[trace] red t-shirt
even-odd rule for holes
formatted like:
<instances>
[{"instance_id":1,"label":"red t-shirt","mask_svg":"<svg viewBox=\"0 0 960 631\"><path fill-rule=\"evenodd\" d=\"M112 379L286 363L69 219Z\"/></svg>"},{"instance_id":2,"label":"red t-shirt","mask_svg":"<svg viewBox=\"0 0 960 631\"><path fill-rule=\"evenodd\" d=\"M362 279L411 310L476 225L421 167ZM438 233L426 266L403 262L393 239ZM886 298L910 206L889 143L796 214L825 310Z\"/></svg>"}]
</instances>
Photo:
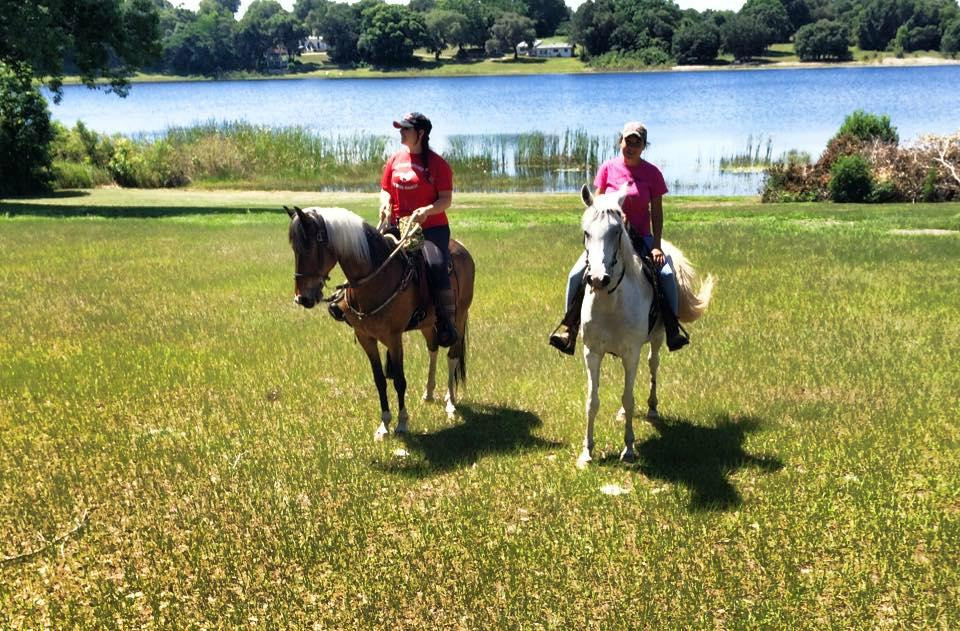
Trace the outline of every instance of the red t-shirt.
<instances>
[{"instance_id":1,"label":"red t-shirt","mask_svg":"<svg viewBox=\"0 0 960 631\"><path fill-rule=\"evenodd\" d=\"M440 192L453 190L453 176L451 168L441 156L430 150L429 155L429 171L428 178L422 165L422 155L412 155L404 149L390 157L385 164L380 186L390 194L394 224L401 217L408 216L417 208L429 205L437 201ZM424 229L448 224L447 215L443 212L426 218L422 226Z\"/></svg>"},{"instance_id":2,"label":"red t-shirt","mask_svg":"<svg viewBox=\"0 0 960 631\"><path fill-rule=\"evenodd\" d=\"M668 190L661 172L657 167L643 160L636 166L628 166L620 156L606 161L599 167L594 183L595 189L604 193L618 190L623 183L628 183L627 196L623 206L624 213L630 224L644 236L651 235L650 203L651 199L666 194Z\"/></svg>"}]
</instances>

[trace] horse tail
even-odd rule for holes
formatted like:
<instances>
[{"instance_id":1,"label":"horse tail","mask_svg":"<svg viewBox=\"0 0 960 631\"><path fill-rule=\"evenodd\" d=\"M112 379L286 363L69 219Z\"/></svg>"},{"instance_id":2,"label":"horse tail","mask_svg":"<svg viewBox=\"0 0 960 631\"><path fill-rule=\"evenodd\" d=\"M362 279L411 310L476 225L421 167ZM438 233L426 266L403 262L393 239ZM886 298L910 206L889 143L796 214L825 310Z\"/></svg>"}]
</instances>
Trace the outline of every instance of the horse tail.
<instances>
[{"instance_id":1,"label":"horse tail","mask_svg":"<svg viewBox=\"0 0 960 631\"><path fill-rule=\"evenodd\" d=\"M677 282L678 294L678 319L683 322L688 323L696 321L706 310L712 298L716 277L712 274L708 275L698 283L698 276L694 266L676 246L666 240L662 241L664 252L671 257ZM699 289L695 291L694 287L699 283Z\"/></svg>"}]
</instances>

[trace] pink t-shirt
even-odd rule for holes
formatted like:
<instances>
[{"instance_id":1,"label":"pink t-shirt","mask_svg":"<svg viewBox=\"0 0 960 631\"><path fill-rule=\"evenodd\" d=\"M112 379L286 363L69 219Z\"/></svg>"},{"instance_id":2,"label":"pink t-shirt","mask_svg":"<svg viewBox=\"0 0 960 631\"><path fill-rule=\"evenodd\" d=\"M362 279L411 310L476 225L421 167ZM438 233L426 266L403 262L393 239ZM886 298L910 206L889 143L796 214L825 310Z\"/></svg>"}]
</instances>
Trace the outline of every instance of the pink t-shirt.
<instances>
[{"instance_id":1,"label":"pink t-shirt","mask_svg":"<svg viewBox=\"0 0 960 631\"><path fill-rule=\"evenodd\" d=\"M624 182L628 184L627 197L622 208L630 224L644 236L651 235L650 203L651 199L666 194L668 190L661 172L656 166L642 159L638 166L629 166L624 163L623 156L619 156L604 162L599 168L594 181L594 188L602 193L617 191Z\"/></svg>"},{"instance_id":2,"label":"pink t-shirt","mask_svg":"<svg viewBox=\"0 0 960 631\"><path fill-rule=\"evenodd\" d=\"M447 162L439 154L429 151L429 178L424 171L421 155L412 156L408 151L401 150L387 160L381 180L381 187L390 193L394 221L409 215L417 208L431 204L437 200L440 192L453 190L453 173ZM445 212L427 217L422 226L424 229L449 224Z\"/></svg>"}]
</instances>

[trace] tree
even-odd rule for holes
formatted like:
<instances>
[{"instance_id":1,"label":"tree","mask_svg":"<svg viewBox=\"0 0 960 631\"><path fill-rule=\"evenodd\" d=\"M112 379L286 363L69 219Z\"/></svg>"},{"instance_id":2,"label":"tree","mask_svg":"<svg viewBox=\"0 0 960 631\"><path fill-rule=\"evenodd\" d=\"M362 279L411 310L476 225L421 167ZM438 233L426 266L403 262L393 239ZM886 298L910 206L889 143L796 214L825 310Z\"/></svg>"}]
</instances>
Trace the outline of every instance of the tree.
<instances>
[{"instance_id":1,"label":"tree","mask_svg":"<svg viewBox=\"0 0 960 631\"><path fill-rule=\"evenodd\" d=\"M765 46L777 42L784 42L788 40L793 31L789 15L780 0L748 0L740 12L740 16L751 17L764 26L770 32L770 40L766 42Z\"/></svg>"},{"instance_id":2,"label":"tree","mask_svg":"<svg viewBox=\"0 0 960 631\"><path fill-rule=\"evenodd\" d=\"M682 65L711 63L717 56L720 45L720 29L710 22L700 21L683 23L673 38L672 47L673 54L678 64Z\"/></svg>"},{"instance_id":3,"label":"tree","mask_svg":"<svg viewBox=\"0 0 960 631\"><path fill-rule=\"evenodd\" d=\"M458 13L443 9L433 9L424 14L428 43L427 49L435 53L435 59L439 60L442 52L448 46L457 44L463 41L463 33L466 23L466 18Z\"/></svg>"},{"instance_id":4,"label":"tree","mask_svg":"<svg viewBox=\"0 0 960 631\"><path fill-rule=\"evenodd\" d=\"M802 27L814 21L811 15L810 8L806 0L781 0L790 20L791 26L790 32L794 33Z\"/></svg>"},{"instance_id":5,"label":"tree","mask_svg":"<svg viewBox=\"0 0 960 631\"><path fill-rule=\"evenodd\" d=\"M218 6L205 10L201 10L188 22L179 24L171 34L164 38L163 47L164 67L177 74L185 75L196 74L208 76L217 76L240 67L235 45L237 30L237 23L227 7Z\"/></svg>"},{"instance_id":6,"label":"tree","mask_svg":"<svg viewBox=\"0 0 960 631\"><path fill-rule=\"evenodd\" d=\"M0 62L11 68L25 63L33 77L44 78L53 93L54 102L60 102L65 61L69 58L84 85L95 87L99 78L108 80L108 90L125 96L129 88L128 79L138 67L148 64L160 56L158 15L152 0L46 0L42 3L13 0L0 0Z\"/></svg>"},{"instance_id":7,"label":"tree","mask_svg":"<svg viewBox=\"0 0 960 631\"><path fill-rule=\"evenodd\" d=\"M898 28L908 20L913 7L907 0L868 0L865 4L860 15L857 33L860 48L866 50L885 50L896 35Z\"/></svg>"},{"instance_id":8,"label":"tree","mask_svg":"<svg viewBox=\"0 0 960 631\"><path fill-rule=\"evenodd\" d=\"M53 137L45 102L33 82L35 78L45 81L52 92L54 103L61 100L64 69L68 59L84 84L93 89L101 77L107 80L107 90L125 96L129 88L129 77L136 68L153 62L160 54L158 13L152 0L46 0L42 3L13 0L0 0L0 189L24 193L45 189L50 181L50 143Z\"/></svg>"},{"instance_id":9,"label":"tree","mask_svg":"<svg viewBox=\"0 0 960 631\"><path fill-rule=\"evenodd\" d=\"M752 16L738 15L725 23L721 30L723 49L732 54L735 60L740 61L762 54L772 37L768 29Z\"/></svg>"},{"instance_id":10,"label":"tree","mask_svg":"<svg viewBox=\"0 0 960 631\"><path fill-rule=\"evenodd\" d=\"M354 6L344 3L333 3L327 10L322 20L318 25L318 31L323 37L328 46L328 58L335 63L342 64L355 62L359 60L359 56L357 52L357 43L360 36L360 16Z\"/></svg>"},{"instance_id":11,"label":"tree","mask_svg":"<svg viewBox=\"0 0 960 631\"><path fill-rule=\"evenodd\" d=\"M266 53L273 47L283 45L289 53L297 50L299 41L308 34L306 29L294 16L289 13L275 0L255 0L248 8L240 23L237 38L237 51L243 65L249 69L263 69L266 61Z\"/></svg>"},{"instance_id":12,"label":"tree","mask_svg":"<svg viewBox=\"0 0 960 631\"><path fill-rule=\"evenodd\" d=\"M572 25L573 38L576 43L580 44L586 53L585 57L597 56L608 52L611 48L610 43L611 35L616 28L617 24L612 0L588 0L581 4L573 16Z\"/></svg>"},{"instance_id":13,"label":"tree","mask_svg":"<svg viewBox=\"0 0 960 631\"><path fill-rule=\"evenodd\" d=\"M10 66L0 61L0 196L24 194L48 189L52 178L51 166L52 160L50 146L54 135L46 103L34 84L31 68L23 62Z\"/></svg>"},{"instance_id":14,"label":"tree","mask_svg":"<svg viewBox=\"0 0 960 631\"><path fill-rule=\"evenodd\" d=\"M941 41L941 50L946 54L955 54L960 52L960 18L957 18L948 23L944 31Z\"/></svg>"},{"instance_id":15,"label":"tree","mask_svg":"<svg viewBox=\"0 0 960 631\"><path fill-rule=\"evenodd\" d=\"M803 26L795 33L795 50L801 61L814 61L826 59L846 60L850 58L849 42L849 34L846 26L836 21L820 20L814 23Z\"/></svg>"},{"instance_id":16,"label":"tree","mask_svg":"<svg viewBox=\"0 0 960 631\"><path fill-rule=\"evenodd\" d=\"M494 23L489 17L487 9L480 0L438 0L436 8L455 12L464 17L463 27L456 40L450 42L462 50L468 46L482 48L488 36L489 27Z\"/></svg>"},{"instance_id":17,"label":"tree","mask_svg":"<svg viewBox=\"0 0 960 631\"><path fill-rule=\"evenodd\" d=\"M490 30L490 38L486 45L486 50L491 54L503 53L512 50L514 59L517 59L517 53L516 46L522 41L532 42L536 36L534 23L531 19L512 12L508 12L500 15L496 20Z\"/></svg>"},{"instance_id":18,"label":"tree","mask_svg":"<svg viewBox=\"0 0 960 631\"><path fill-rule=\"evenodd\" d=\"M358 54L362 60L378 66L389 66L405 64L413 61L413 51L418 47L428 43L427 30L422 16L405 6L379 3L362 10L361 34L357 42Z\"/></svg>"},{"instance_id":19,"label":"tree","mask_svg":"<svg viewBox=\"0 0 960 631\"><path fill-rule=\"evenodd\" d=\"M535 24L536 35L542 37L553 36L559 24L570 18L570 11L563 0L525 0L527 7L525 15L533 20Z\"/></svg>"}]
</instances>

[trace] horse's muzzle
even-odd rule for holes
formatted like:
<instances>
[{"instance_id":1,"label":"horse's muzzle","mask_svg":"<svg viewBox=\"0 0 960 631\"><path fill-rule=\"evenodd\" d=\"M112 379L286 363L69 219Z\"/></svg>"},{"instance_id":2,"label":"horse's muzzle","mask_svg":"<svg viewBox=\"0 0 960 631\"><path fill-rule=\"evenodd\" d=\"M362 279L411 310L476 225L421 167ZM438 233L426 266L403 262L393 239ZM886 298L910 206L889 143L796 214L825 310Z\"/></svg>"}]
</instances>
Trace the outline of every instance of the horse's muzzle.
<instances>
[{"instance_id":1,"label":"horse's muzzle","mask_svg":"<svg viewBox=\"0 0 960 631\"><path fill-rule=\"evenodd\" d=\"M308 309L312 308L317 304L316 300L310 297L303 295L299 295L294 298L294 302L299 305L303 307Z\"/></svg>"},{"instance_id":2,"label":"horse's muzzle","mask_svg":"<svg viewBox=\"0 0 960 631\"><path fill-rule=\"evenodd\" d=\"M609 274L604 274L602 277L588 276L588 281L591 286L595 289L602 289L608 287L611 281L611 278Z\"/></svg>"}]
</instances>

